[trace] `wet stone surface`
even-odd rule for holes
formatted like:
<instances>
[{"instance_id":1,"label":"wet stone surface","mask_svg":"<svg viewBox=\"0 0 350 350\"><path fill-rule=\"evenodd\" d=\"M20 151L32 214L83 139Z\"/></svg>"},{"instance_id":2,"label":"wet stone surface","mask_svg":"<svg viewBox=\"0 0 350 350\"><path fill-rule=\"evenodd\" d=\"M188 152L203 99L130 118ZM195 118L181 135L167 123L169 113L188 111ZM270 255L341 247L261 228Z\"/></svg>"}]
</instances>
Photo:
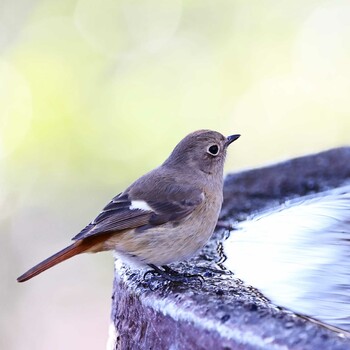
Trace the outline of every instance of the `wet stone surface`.
<instances>
[{"instance_id":1,"label":"wet stone surface","mask_svg":"<svg viewBox=\"0 0 350 350\"><path fill-rule=\"evenodd\" d=\"M350 180L350 148L340 148L318 154L291 160L264 168L256 169L226 176L224 193L224 203L221 215L221 222L209 243L198 256L187 262L170 266L178 271L205 276L205 281L201 284L197 282L187 284L157 283L150 289L148 284L143 280L143 272L132 271L122 266L117 269L115 276L112 307L112 321L118 334L117 341L110 349L283 349L324 349L341 350L350 349L350 334L305 317L296 315L273 304L256 289L247 285L223 268L224 252L221 244L229 232L223 227L233 225L260 210L281 203L285 200L323 191L342 185Z\"/></svg>"}]
</instances>

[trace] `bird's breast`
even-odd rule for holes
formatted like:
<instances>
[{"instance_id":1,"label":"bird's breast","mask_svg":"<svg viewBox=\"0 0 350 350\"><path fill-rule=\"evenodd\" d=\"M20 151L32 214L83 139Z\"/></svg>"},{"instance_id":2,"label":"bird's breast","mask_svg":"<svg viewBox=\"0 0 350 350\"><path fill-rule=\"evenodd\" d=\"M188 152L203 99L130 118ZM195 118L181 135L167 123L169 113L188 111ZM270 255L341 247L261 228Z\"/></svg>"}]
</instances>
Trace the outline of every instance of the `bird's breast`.
<instances>
[{"instance_id":1,"label":"bird's breast","mask_svg":"<svg viewBox=\"0 0 350 350\"><path fill-rule=\"evenodd\" d=\"M134 230L121 233L110 243L113 244L116 251L135 260L140 263L146 264L165 265L174 262L185 260L191 257L205 245L211 236L215 228L221 207L222 201L222 196L206 196L205 200L190 215L183 219L178 221L172 221L165 224L148 228L140 231Z\"/></svg>"}]
</instances>

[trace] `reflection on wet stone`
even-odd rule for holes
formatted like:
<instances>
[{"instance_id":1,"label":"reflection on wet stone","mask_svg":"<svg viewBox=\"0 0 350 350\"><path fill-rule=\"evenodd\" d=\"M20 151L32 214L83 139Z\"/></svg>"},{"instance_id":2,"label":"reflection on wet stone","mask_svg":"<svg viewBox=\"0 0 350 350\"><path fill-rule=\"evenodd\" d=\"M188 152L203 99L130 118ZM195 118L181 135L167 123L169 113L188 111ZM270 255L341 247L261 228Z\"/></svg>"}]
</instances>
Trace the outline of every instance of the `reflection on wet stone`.
<instances>
[{"instance_id":1,"label":"reflection on wet stone","mask_svg":"<svg viewBox=\"0 0 350 350\"><path fill-rule=\"evenodd\" d=\"M241 229L232 232L231 237L224 243L228 258L225 264L238 277L262 291L272 302L296 312L308 315L330 324L350 331L350 244L347 240L350 236L350 185L336 189L290 201L277 208L273 208L254 218L238 225Z\"/></svg>"}]
</instances>

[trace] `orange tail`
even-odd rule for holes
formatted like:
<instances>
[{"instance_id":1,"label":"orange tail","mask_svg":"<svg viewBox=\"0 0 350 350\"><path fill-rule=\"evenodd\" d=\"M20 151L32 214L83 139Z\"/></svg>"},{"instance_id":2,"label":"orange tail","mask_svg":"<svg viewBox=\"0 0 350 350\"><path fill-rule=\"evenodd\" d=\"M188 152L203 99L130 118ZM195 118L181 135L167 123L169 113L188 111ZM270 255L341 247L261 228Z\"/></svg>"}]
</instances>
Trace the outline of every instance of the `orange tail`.
<instances>
[{"instance_id":1,"label":"orange tail","mask_svg":"<svg viewBox=\"0 0 350 350\"><path fill-rule=\"evenodd\" d=\"M33 267L16 279L19 282L23 282L28 280L32 278L50 268L74 256L84 252L96 244L96 240L84 239L86 240L79 240L48 258Z\"/></svg>"}]
</instances>

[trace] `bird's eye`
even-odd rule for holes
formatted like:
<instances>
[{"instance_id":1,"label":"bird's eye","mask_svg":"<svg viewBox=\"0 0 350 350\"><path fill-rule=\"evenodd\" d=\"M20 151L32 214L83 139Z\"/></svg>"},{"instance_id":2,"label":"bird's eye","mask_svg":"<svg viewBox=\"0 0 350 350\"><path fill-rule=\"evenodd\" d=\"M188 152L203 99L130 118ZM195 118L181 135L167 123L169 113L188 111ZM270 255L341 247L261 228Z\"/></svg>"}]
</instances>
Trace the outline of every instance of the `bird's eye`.
<instances>
[{"instance_id":1,"label":"bird's eye","mask_svg":"<svg viewBox=\"0 0 350 350\"><path fill-rule=\"evenodd\" d=\"M219 146L215 144L214 144L210 146L209 146L207 150L207 154L208 153L213 156L217 156L219 152Z\"/></svg>"}]
</instances>

